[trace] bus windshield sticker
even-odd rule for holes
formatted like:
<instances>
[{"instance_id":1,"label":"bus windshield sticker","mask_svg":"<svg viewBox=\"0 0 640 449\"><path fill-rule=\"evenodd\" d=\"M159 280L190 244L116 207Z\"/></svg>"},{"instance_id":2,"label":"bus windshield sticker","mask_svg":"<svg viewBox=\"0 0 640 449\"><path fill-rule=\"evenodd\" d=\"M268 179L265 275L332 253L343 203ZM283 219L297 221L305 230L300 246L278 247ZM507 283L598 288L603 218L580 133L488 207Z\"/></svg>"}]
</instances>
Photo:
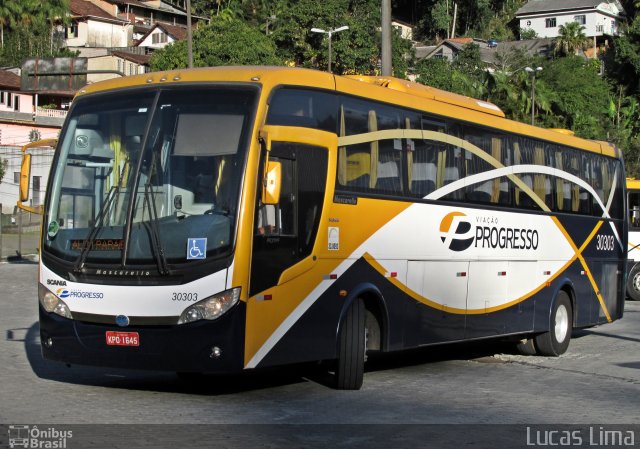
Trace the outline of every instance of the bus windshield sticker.
<instances>
[{"instance_id":1,"label":"bus windshield sticker","mask_svg":"<svg viewBox=\"0 0 640 449\"><path fill-rule=\"evenodd\" d=\"M54 238L57 234L59 230L60 227L57 221L54 220L49 223L47 231L49 238Z\"/></svg>"},{"instance_id":2,"label":"bus windshield sticker","mask_svg":"<svg viewBox=\"0 0 640 449\"><path fill-rule=\"evenodd\" d=\"M329 227L328 230L328 250L332 251L336 251L339 250L339 228L337 227Z\"/></svg>"},{"instance_id":3,"label":"bus windshield sticker","mask_svg":"<svg viewBox=\"0 0 640 449\"><path fill-rule=\"evenodd\" d=\"M202 259L206 259L207 238L188 238L187 253L187 260Z\"/></svg>"}]
</instances>

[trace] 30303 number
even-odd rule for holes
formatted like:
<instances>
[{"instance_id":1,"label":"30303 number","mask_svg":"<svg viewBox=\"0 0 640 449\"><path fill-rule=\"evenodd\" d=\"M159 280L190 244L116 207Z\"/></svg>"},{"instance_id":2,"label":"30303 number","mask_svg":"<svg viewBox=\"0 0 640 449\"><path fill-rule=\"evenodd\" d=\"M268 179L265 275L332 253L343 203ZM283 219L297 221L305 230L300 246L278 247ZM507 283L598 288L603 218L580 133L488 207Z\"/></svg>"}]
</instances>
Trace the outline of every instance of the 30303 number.
<instances>
[{"instance_id":1,"label":"30303 number","mask_svg":"<svg viewBox=\"0 0 640 449\"><path fill-rule=\"evenodd\" d=\"M600 251L613 251L615 248L615 241L614 236L608 235L597 235L596 249Z\"/></svg>"},{"instance_id":2,"label":"30303 number","mask_svg":"<svg viewBox=\"0 0 640 449\"><path fill-rule=\"evenodd\" d=\"M174 301L197 301L198 299L198 295L197 293L177 292L173 292L172 295L171 299Z\"/></svg>"}]
</instances>

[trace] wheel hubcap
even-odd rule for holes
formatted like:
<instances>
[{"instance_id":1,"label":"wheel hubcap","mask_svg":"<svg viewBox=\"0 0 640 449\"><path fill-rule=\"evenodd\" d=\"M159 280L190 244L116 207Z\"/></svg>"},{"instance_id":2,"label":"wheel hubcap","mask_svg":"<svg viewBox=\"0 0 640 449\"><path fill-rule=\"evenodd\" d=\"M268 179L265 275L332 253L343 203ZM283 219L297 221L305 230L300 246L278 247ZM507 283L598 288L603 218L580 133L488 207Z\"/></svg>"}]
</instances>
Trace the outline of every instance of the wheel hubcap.
<instances>
[{"instance_id":1,"label":"wheel hubcap","mask_svg":"<svg viewBox=\"0 0 640 449\"><path fill-rule=\"evenodd\" d=\"M633 282L632 283L633 287L636 291L640 292L640 273L636 273L633 278Z\"/></svg>"},{"instance_id":2,"label":"wheel hubcap","mask_svg":"<svg viewBox=\"0 0 640 449\"><path fill-rule=\"evenodd\" d=\"M568 312L565 306L561 304L558 308L556 312L555 323L555 335L556 339L560 344L564 341L567 335L568 331L569 321Z\"/></svg>"}]
</instances>

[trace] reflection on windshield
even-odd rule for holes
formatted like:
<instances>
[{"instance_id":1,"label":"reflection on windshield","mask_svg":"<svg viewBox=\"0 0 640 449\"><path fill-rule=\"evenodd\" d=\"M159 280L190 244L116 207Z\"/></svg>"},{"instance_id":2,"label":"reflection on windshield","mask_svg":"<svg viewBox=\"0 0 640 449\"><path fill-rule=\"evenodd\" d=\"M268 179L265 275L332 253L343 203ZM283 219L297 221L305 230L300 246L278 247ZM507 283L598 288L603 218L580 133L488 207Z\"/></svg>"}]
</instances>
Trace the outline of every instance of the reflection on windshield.
<instances>
[{"instance_id":1,"label":"reflection on windshield","mask_svg":"<svg viewBox=\"0 0 640 449\"><path fill-rule=\"evenodd\" d=\"M46 218L48 227L43 247L63 259L75 262L77 268L86 262L135 265L156 264L162 273L168 264L206 258L229 251L235 227L236 212L250 117L255 97L253 90L208 88L196 89L176 89L159 92L150 91L80 99L74 108L63 136L60 155L52 174L53 180ZM198 257L191 257L194 242L198 242Z\"/></svg>"}]
</instances>

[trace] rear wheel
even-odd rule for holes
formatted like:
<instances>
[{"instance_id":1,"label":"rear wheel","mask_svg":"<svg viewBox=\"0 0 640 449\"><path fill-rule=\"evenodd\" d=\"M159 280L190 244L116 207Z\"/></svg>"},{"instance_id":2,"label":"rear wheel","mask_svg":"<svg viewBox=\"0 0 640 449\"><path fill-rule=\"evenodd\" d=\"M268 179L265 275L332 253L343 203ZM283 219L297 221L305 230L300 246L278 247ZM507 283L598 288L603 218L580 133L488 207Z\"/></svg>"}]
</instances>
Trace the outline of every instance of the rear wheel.
<instances>
[{"instance_id":1,"label":"rear wheel","mask_svg":"<svg viewBox=\"0 0 640 449\"><path fill-rule=\"evenodd\" d=\"M558 356L566 352L571 338L572 326L572 306L569 296L566 292L561 290L556 297L551 314L549 331L538 335L534 339L535 346L538 354L546 356Z\"/></svg>"},{"instance_id":2,"label":"rear wheel","mask_svg":"<svg viewBox=\"0 0 640 449\"><path fill-rule=\"evenodd\" d=\"M632 269L629 274L627 281L627 293L630 299L636 301L640 301L640 264L636 264Z\"/></svg>"},{"instance_id":3,"label":"rear wheel","mask_svg":"<svg viewBox=\"0 0 640 449\"><path fill-rule=\"evenodd\" d=\"M533 338L525 338L527 339L520 340L517 344L517 349L520 354L525 355L536 355L537 353L534 342Z\"/></svg>"},{"instance_id":4,"label":"rear wheel","mask_svg":"<svg viewBox=\"0 0 640 449\"><path fill-rule=\"evenodd\" d=\"M358 298L353 301L348 310L341 326L338 342L338 356L335 374L335 388L342 390L357 390L361 388L363 381L366 339L365 334L366 330L365 325L365 307L362 298Z\"/></svg>"}]
</instances>

